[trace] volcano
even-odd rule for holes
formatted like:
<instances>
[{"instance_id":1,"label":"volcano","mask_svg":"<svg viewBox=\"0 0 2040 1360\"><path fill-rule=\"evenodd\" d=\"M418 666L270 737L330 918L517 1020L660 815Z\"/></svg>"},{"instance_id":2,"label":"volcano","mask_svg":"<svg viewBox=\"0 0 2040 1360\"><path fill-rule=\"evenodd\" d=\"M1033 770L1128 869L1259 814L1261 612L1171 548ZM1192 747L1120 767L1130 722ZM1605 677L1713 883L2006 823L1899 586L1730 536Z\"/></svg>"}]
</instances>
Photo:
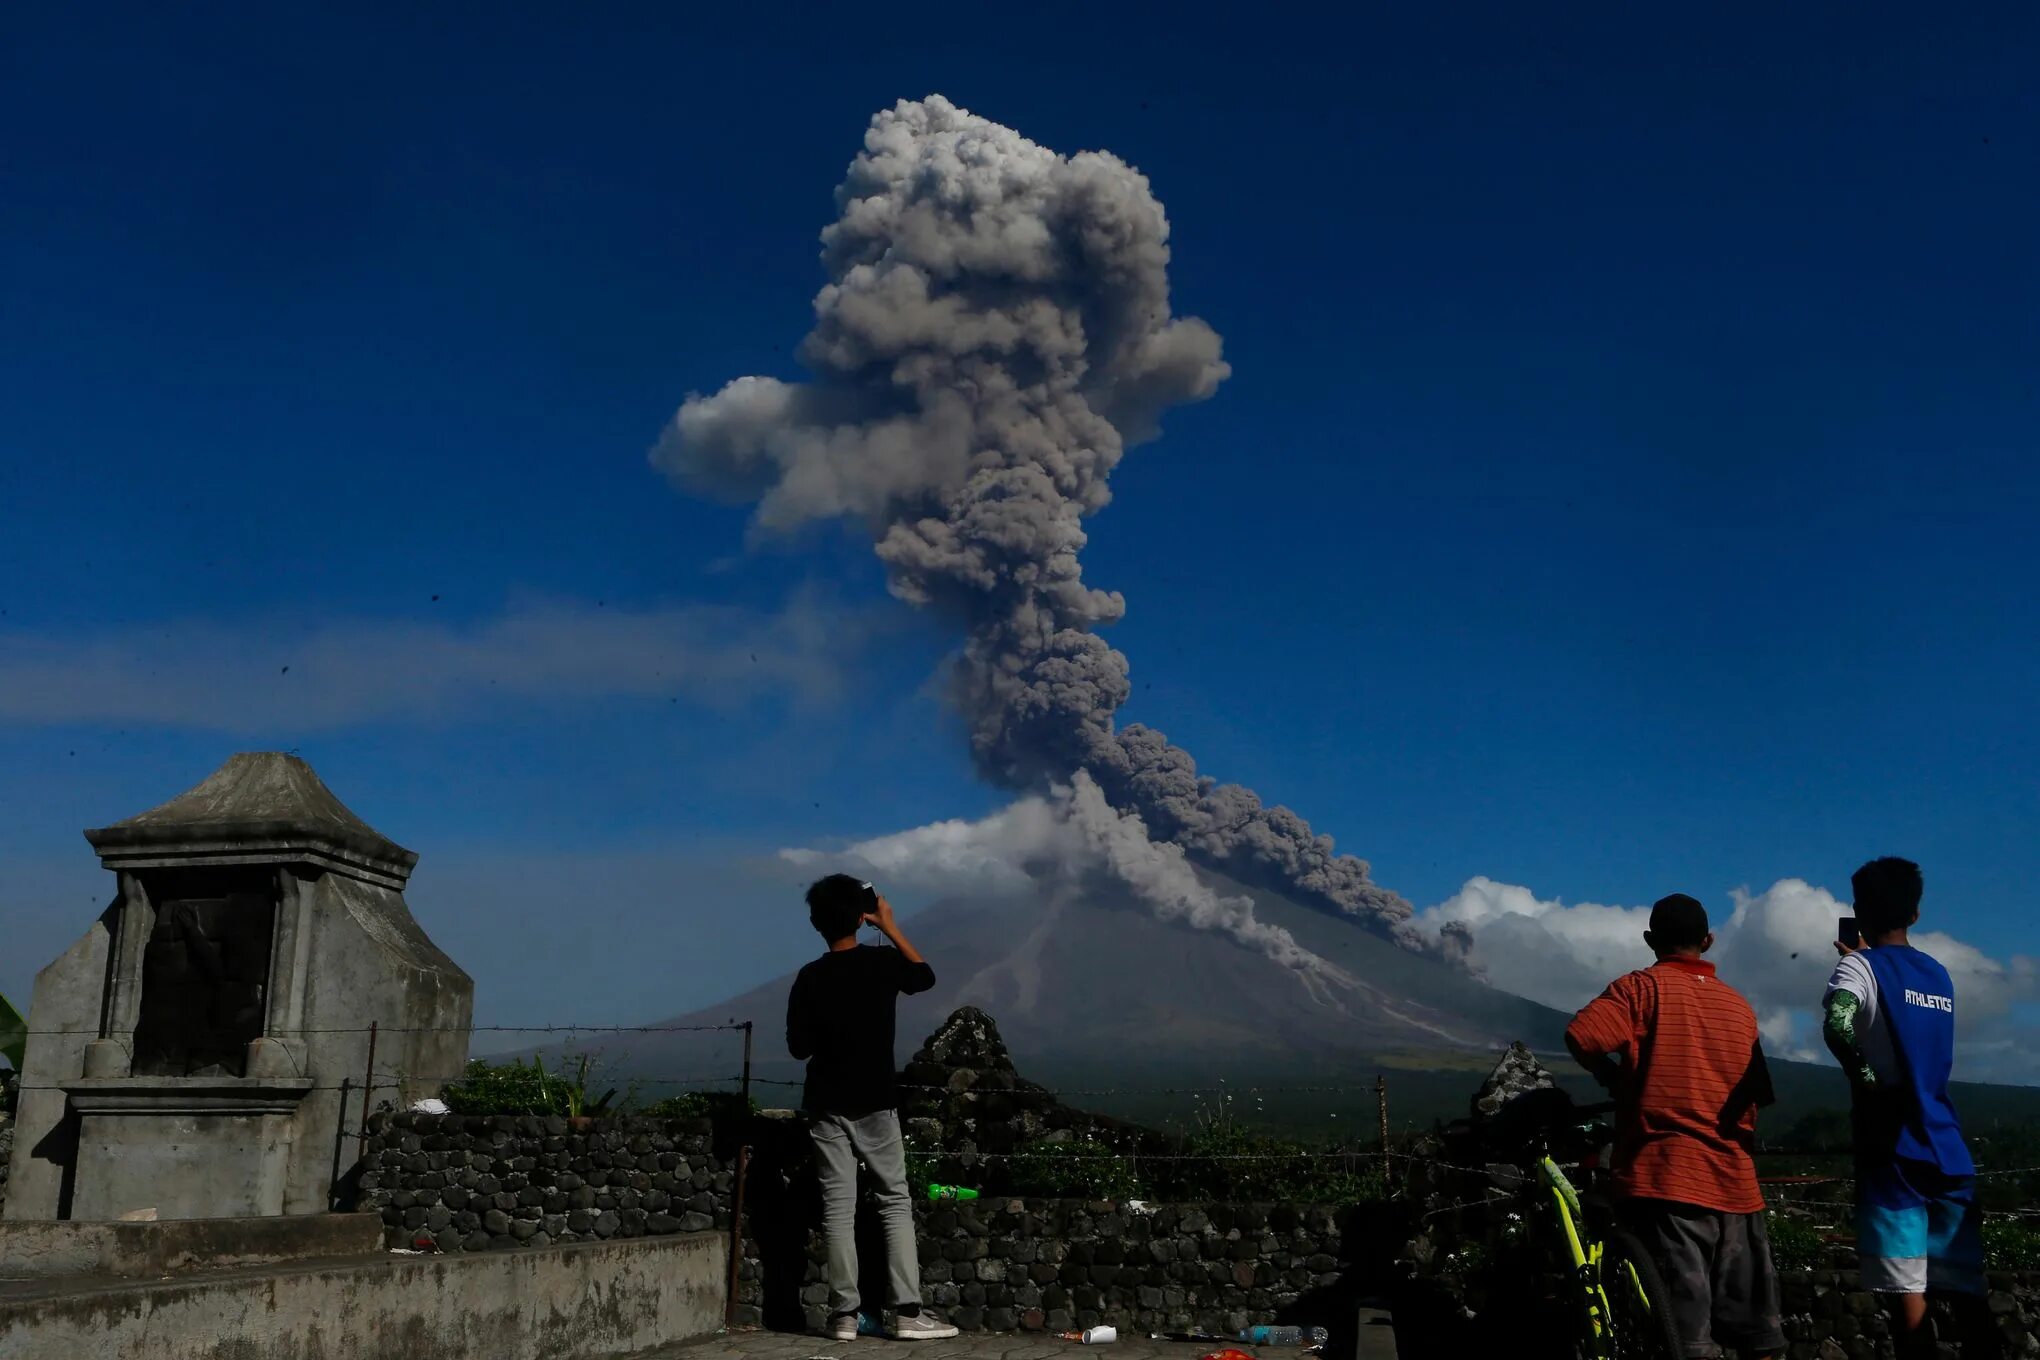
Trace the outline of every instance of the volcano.
<instances>
[{"instance_id":1,"label":"volcano","mask_svg":"<svg viewBox=\"0 0 2040 1360\"><path fill-rule=\"evenodd\" d=\"M1020 1071L1103 1112L1148 1118L1182 1116L1231 1088L1276 1123L1374 1118L1376 1074L1386 1071L1397 1089L1398 1122L1463 1107L1467 1092L1507 1044L1520 1039L1539 1052L1561 1054L1565 1014L1494 988L1435 956L1411 953L1354 922L1206 872L1219 893L1252 898L1258 920L1282 927L1351 980L1326 988L1218 932L1168 922L1110 884L990 906L946 899L905 920L910 935L937 971L936 988L900 1002L897 1051L901 1063L957 1007L976 1006L994 1017ZM645 1032L604 1040L601 1063L613 1079L638 1078L653 1090L723 1079L734 1069L727 1035ZM753 1021L759 1098L765 1105L796 1103L800 1069L786 1054L782 1036L791 972L715 1005L653 1023L657 1028Z\"/></svg>"}]
</instances>

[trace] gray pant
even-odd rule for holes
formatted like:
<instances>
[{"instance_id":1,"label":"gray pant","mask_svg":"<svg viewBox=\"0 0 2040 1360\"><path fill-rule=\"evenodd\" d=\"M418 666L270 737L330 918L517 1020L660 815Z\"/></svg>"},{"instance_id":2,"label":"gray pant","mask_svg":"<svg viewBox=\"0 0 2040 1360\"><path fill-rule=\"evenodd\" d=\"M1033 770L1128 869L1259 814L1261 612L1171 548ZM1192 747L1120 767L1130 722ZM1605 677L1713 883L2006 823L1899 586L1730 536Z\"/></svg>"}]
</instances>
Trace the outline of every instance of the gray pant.
<instances>
[{"instance_id":1,"label":"gray pant","mask_svg":"<svg viewBox=\"0 0 2040 1360\"><path fill-rule=\"evenodd\" d=\"M877 1183L876 1198L885 1229L891 1307L920 1304L917 1248L900 1123L896 1111L886 1110L855 1118L837 1115L814 1115L810 1125L821 1189L832 1315L855 1314L861 1310L855 1225L860 1158Z\"/></svg>"}]
</instances>

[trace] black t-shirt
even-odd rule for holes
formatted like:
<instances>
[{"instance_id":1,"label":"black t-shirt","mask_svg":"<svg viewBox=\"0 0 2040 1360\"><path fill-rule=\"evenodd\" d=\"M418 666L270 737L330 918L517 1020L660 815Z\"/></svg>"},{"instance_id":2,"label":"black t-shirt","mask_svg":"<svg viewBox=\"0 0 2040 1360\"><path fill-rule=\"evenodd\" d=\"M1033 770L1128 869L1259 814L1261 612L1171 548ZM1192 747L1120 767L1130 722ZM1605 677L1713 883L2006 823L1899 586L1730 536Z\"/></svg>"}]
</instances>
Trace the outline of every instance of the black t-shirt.
<instances>
[{"instance_id":1,"label":"black t-shirt","mask_svg":"<svg viewBox=\"0 0 2040 1360\"><path fill-rule=\"evenodd\" d=\"M899 951L888 947L862 946L828 953L800 969L789 998L787 1037L792 1057L808 1061L804 1106L809 1112L860 1116L896 1106L897 1095L894 1053L897 997L928 991L936 982L929 964L908 962Z\"/></svg>"}]
</instances>

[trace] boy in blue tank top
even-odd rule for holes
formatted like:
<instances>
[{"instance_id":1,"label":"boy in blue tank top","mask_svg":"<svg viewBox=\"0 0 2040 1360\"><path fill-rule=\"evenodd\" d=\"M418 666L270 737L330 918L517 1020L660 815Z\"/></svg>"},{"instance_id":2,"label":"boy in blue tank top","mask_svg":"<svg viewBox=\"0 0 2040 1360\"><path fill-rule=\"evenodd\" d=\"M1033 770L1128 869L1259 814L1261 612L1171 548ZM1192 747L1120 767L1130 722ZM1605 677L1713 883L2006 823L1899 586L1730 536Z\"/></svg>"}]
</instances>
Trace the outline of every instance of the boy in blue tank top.
<instances>
[{"instance_id":1,"label":"boy in blue tank top","mask_svg":"<svg viewBox=\"0 0 2040 1360\"><path fill-rule=\"evenodd\" d=\"M1949 1094L1955 1040L1955 992L1949 973L1939 961L1908 943L1908 930L1918 922L1923 885L1918 865L1889 856L1866 864L1851 877L1862 947L1836 946L1842 955L1825 993L1824 1038L1850 1078L1856 1164L1856 1224L1862 1288L1892 1297L1900 1357L1934 1354L1933 1332L1926 1325L1926 1291L1980 1296L1984 1289L1981 1214L1974 1203L1974 1165Z\"/></svg>"}]
</instances>

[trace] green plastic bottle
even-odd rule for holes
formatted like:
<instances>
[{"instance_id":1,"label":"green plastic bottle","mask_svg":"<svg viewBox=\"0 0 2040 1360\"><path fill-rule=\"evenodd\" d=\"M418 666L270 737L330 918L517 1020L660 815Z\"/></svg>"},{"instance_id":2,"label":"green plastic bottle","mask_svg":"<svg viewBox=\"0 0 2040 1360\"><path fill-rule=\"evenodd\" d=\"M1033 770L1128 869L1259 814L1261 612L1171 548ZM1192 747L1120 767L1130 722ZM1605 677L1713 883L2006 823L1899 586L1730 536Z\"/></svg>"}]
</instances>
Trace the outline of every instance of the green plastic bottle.
<instances>
[{"instance_id":1,"label":"green plastic bottle","mask_svg":"<svg viewBox=\"0 0 2040 1360\"><path fill-rule=\"evenodd\" d=\"M976 1201L979 1197L978 1191L970 1188L930 1184L928 1188L928 1198L932 1201Z\"/></svg>"}]
</instances>

